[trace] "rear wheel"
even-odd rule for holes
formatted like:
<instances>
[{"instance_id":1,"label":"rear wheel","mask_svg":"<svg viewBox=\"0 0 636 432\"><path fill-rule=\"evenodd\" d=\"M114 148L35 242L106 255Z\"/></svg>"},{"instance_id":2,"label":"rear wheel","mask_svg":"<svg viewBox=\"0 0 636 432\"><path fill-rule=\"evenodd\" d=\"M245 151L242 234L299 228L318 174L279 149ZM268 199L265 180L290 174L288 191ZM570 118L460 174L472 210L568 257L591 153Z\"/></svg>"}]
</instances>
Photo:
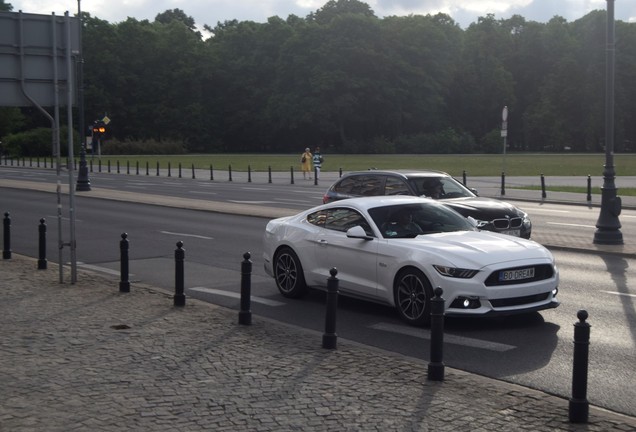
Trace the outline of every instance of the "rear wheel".
<instances>
[{"instance_id":1,"label":"rear wheel","mask_svg":"<svg viewBox=\"0 0 636 432\"><path fill-rule=\"evenodd\" d=\"M431 284L422 272L413 268L402 270L395 281L394 288L394 298L396 307L401 318L411 325L420 326L430 325L430 301L433 295Z\"/></svg>"},{"instance_id":2,"label":"rear wheel","mask_svg":"<svg viewBox=\"0 0 636 432\"><path fill-rule=\"evenodd\" d=\"M290 298L298 298L303 296L307 293L307 288L301 264L297 256L291 248L285 247L278 251L275 257L274 264L274 275L278 289L283 296Z\"/></svg>"}]
</instances>

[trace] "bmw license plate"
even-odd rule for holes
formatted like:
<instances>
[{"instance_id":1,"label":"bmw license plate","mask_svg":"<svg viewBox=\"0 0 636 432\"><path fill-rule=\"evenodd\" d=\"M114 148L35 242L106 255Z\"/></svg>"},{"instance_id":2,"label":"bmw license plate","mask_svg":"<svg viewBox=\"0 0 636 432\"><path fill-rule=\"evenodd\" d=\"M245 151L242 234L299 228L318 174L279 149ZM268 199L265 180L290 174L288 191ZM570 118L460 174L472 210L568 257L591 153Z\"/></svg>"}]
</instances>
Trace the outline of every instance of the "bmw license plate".
<instances>
[{"instance_id":1,"label":"bmw license plate","mask_svg":"<svg viewBox=\"0 0 636 432\"><path fill-rule=\"evenodd\" d=\"M518 237L520 237L520 230L518 229L515 229L511 230L504 230L500 231L501 233Z\"/></svg>"},{"instance_id":2,"label":"bmw license plate","mask_svg":"<svg viewBox=\"0 0 636 432\"><path fill-rule=\"evenodd\" d=\"M526 279L533 278L535 274L535 270L533 266L529 268L519 269L515 270L501 271L499 274L499 281L509 281L522 280Z\"/></svg>"}]
</instances>

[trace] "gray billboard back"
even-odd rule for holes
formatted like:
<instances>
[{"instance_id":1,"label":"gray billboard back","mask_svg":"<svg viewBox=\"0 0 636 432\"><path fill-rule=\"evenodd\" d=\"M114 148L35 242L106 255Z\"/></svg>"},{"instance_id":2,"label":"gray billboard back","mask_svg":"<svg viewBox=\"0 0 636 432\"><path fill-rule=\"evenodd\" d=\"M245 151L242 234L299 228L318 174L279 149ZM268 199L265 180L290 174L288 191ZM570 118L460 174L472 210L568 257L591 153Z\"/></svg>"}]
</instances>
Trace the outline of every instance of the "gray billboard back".
<instances>
[{"instance_id":1,"label":"gray billboard back","mask_svg":"<svg viewBox=\"0 0 636 432\"><path fill-rule=\"evenodd\" d=\"M68 16L29 14L18 12L0 12L0 106L30 106L35 102L38 106L56 106L55 82L58 84L58 105L65 105L68 97L67 85L70 81L72 90L76 87L73 83L75 62L71 62L70 71L67 65L68 56L78 57L80 48L79 33L79 20Z\"/></svg>"}]
</instances>

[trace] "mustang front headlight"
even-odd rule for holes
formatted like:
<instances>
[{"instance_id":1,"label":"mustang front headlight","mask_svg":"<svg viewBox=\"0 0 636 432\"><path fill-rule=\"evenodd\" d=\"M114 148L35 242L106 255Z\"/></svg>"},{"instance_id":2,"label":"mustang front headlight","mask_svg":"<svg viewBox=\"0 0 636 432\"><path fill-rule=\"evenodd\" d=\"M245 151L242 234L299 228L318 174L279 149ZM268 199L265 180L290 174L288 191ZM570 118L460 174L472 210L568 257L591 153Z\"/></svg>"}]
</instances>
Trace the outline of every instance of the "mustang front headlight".
<instances>
[{"instance_id":1,"label":"mustang front headlight","mask_svg":"<svg viewBox=\"0 0 636 432\"><path fill-rule=\"evenodd\" d=\"M439 265L433 265L437 272L443 276L455 278L469 279L475 276L479 271L477 270L457 268L447 266Z\"/></svg>"}]
</instances>

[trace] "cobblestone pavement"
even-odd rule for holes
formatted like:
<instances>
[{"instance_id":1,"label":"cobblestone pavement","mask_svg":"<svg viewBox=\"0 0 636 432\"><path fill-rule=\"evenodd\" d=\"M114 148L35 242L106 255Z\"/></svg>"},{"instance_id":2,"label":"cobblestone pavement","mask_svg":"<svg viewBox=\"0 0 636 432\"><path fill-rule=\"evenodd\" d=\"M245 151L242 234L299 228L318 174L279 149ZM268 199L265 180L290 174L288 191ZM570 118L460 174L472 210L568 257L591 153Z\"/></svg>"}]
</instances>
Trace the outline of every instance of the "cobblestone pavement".
<instances>
[{"instance_id":1,"label":"cobblestone pavement","mask_svg":"<svg viewBox=\"0 0 636 432\"><path fill-rule=\"evenodd\" d=\"M519 386L447 368L444 382L427 381L427 361L402 356L340 339L335 350L322 349L321 334L255 316L249 326L238 324L238 312L188 298L185 307L175 307L172 296L152 287L134 283L130 293L120 293L116 279L81 269L77 284L59 284L57 265L49 263L48 270L37 270L37 260L13 254L11 259L1 260L0 326L4 329L0 345L0 431L113 431L136 430L161 431L516 431L636 431L636 419L591 406L588 424L573 424L568 421L568 400Z\"/></svg>"}]
</instances>

